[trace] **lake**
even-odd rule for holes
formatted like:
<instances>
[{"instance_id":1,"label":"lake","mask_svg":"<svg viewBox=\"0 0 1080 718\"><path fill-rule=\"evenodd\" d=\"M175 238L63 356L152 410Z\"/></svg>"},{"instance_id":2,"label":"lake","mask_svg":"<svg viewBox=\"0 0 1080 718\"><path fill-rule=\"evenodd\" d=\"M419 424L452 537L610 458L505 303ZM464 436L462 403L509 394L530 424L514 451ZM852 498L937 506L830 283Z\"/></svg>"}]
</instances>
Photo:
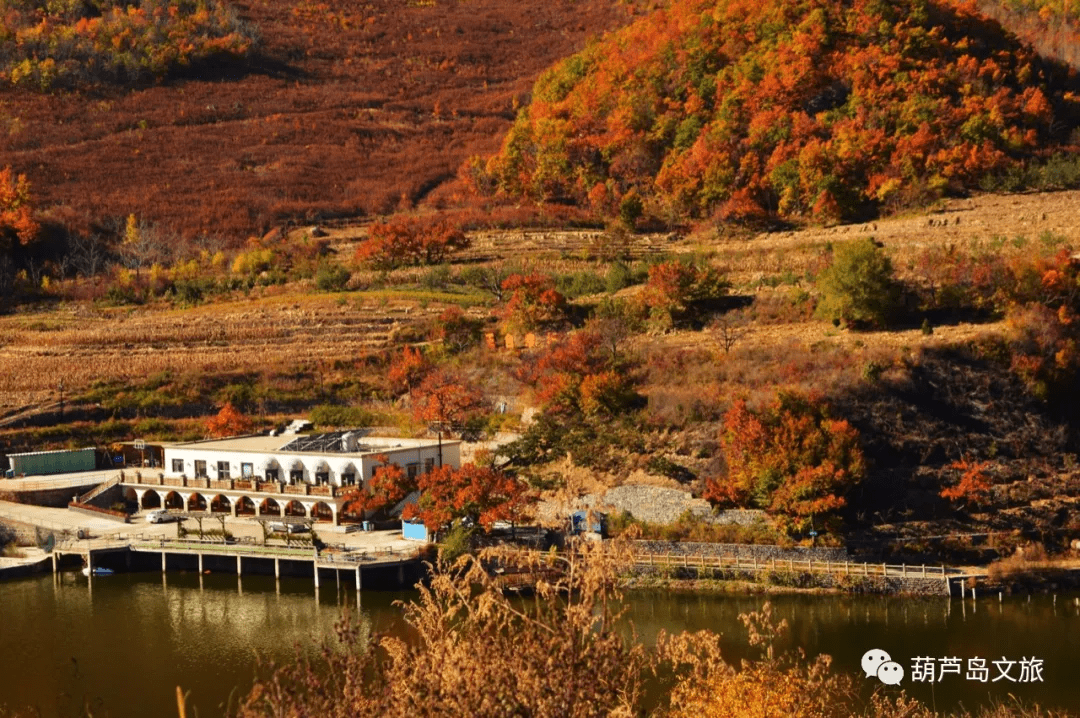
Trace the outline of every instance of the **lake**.
<instances>
[{"instance_id":1,"label":"lake","mask_svg":"<svg viewBox=\"0 0 1080 718\"><path fill-rule=\"evenodd\" d=\"M220 716L229 700L250 688L260 657L288 661L298 651L311 653L332 633L346 606L356 611L356 593L324 580L317 600L310 580L255 576L176 574L131 573L93 579L92 587L79 573L0 582L0 707L36 711L44 718L75 718L89 706L95 717L134 718L176 716L175 686L190 692L189 706L195 706L201 718ZM1080 641L1068 640L1080 632L1080 610L1076 594L1060 594L1055 601L1051 596L982 598L978 601L803 595L772 597L777 618L786 618L792 628L781 648L802 647L808 655L831 654L838 669L856 672L866 650L883 649L906 670L902 688L940 709L978 704L1012 695L1044 705L1080 712L1080 691L1075 690L1076 668L1080 663ZM751 654L738 614L761 608L765 597L640 590L627 595L627 615L642 641L653 642L658 632L709 629L723 633L727 658L734 662ZM393 603L416 595L409 592L364 591L360 602L362 631L400 632L402 610ZM930 659L919 664L924 675L932 668L938 683L913 682L913 659ZM985 683L970 678L979 676L979 658L989 670ZM879 679L859 677L868 691Z\"/></svg>"}]
</instances>

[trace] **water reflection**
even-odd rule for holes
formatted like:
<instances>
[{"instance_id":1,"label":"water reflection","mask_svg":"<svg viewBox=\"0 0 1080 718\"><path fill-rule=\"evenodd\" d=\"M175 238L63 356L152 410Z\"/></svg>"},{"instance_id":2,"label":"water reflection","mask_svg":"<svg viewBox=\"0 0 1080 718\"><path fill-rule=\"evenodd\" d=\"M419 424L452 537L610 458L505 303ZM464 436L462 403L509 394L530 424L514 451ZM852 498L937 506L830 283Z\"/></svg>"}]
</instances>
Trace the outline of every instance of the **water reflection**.
<instances>
[{"instance_id":1,"label":"water reflection","mask_svg":"<svg viewBox=\"0 0 1080 718\"><path fill-rule=\"evenodd\" d=\"M1007 700L1010 694L1044 706L1080 711L1080 692L1075 690L1075 671L1080 662L1080 642L1068 640L1080 627L1080 596L1064 594L1060 596L1009 597L972 600L852 597L784 596L772 598L775 620L786 619L792 630L777 647L786 651L800 646L810 657L822 653L832 655L836 668L857 673L862 654L873 647L885 650L909 672L902 686L913 695L942 709L977 705L990 699ZM735 663L758 654L750 648L738 614L761 609L766 597L639 592L629 596L628 614L643 641L654 641L658 632L709 629L723 633L726 659ZM949 676L935 685L910 681L911 660L917 657L960 657L965 666L969 658L1018 660L1033 657L1044 661L1043 682L1028 683L1003 681L982 683ZM862 681L867 690L873 687L874 678Z\"/></svg>"},{"instance_id":2,"label":"water reflection","mask_svg":"<svg viewBox=\"0 0 1080 718\"><path fill-rule=\"evenodd\" d=\"M69 574L0 583L0 646L0 706L37 708L43 718L73 718L88 704L97 715L125 718L175 715L175 686L188 690L202 718L219 715L234 691L245 692L256 672L256 654L275 660L289 660L297 650L312 656L323 638L330 637L344 610L359 616L361 633L401 631L401 610L391 602L416 594L379 592L356 593L349 580L324 584L316 596L310 580L221 574L120 574L88 581L80 575ZM778 649L803 648L809 656L827 652L839 669L857 673L862 654L871 647L886 650L907 669L917 656L999 659L1035 656L1045 661L1043 684L970 684L951 676L934 688L904 680L909 692L941 709L1016 696L1048 706L1080 711L1080 693L1071 688L1076 665L1080 665L1080 643L1068 640L1080 627L1080 595L1025 598L986 596L976 601L814 596L773 597L775 616L788 620L791 630ZM628 596L627 608L640 640L653 644L660 632L709 629L723 634L726 659L736 663L753 655L738 614L761 609L765 597L636 591Z\"/></svg>"},{"instance_id":3,"label":"water reflection","mask_svg":"<svg viewBox=\"0 0 1080 718\"><path fill-rule=\"evenodd\" d=\"M80 575L69 574L0 583L0 598L5 610L0 626L0 692L0 706L37 709L43 718L82 715L83 703L100 707L94 714L116 718L175 715L175 686L190 692L201 716L219 715L233 689L246 690L256 672L257 656L286 661L298 651L312 655L322 640L332 636L346 604L356 617L356 596L330 590L313 597L309 581L246 576L241 582L229 575L171 575L123 574L88 581ZM360 636L366 637L374 627L401 613L389 604L397 594L368 594L359 619Z\"/></svg>"}]
</instances>

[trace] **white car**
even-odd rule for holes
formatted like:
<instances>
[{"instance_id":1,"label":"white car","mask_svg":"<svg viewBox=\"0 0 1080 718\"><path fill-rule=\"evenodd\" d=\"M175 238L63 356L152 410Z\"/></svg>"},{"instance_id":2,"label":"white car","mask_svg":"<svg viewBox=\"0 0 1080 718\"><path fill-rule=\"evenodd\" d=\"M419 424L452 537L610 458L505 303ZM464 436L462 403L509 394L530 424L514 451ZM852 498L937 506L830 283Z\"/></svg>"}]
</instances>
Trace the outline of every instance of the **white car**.
<instances>
[{"instance_id":1,"label":"white car","mask_svg":"<svg viewBox=\"0 0 1080 718\"><path fill-rule=\"evenodd\" d=\"M178 520L178 517L164 510L155 510L148 513L146 517L147 522L152 524L172 522Z\"/></svg>"},{"instance_id":2,"label":"white car","mask_svg":"<svg viewBox=\"0 0 1080 718\"><path fill-rule=\"evenodd\" d=\"M271 532L290 533L301 533L309 531L309 527L305 524L278 522L272 522L268 524L268 528Z\"/></svg>"}]
</instances>

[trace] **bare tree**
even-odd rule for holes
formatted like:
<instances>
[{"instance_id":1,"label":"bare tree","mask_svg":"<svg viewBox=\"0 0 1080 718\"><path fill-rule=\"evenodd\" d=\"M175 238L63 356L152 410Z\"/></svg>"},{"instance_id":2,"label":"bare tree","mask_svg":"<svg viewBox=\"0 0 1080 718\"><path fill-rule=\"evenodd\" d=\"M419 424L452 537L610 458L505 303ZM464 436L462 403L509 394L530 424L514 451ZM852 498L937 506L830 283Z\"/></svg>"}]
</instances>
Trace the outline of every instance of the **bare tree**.
<instances>
[{"instance_id":1,"label":"bare tree","mask_svg":"<svg viewBox=\"0 0 1080 718\"><path fill-rule=\"evenodd\" d=\"M742 339L749 331L748 327L742 314L729 312L722 315L713 323L712 328L718 344L723 348L725 354L729 353L736 343Z\"/></svg>"},{"instance_id":2,"label":"bare tree","mask_svg":"<svg viewBox=\"0 0 1080 718\"><path fill-rule=\"evenodd\" d=\"M103 240L99 234L83 235L74 234L71 236L70 247L71 261L79 274L85 278L94 278L104 267L109 254Z\"/></svg>"},{"instance_id":3,"label":"bare tree","mask_svg":"<svg viewBox=\"0 0 1080 718\"><path fill-rule=\"evenodd\" d=\"M461 272L461 279L467 284L492 294L498 302L502 302L504 298L504 290L502 286L503 281L514 272L502 264L496 265L476 266L467 268Z\"/></svg>"}]
</instances>

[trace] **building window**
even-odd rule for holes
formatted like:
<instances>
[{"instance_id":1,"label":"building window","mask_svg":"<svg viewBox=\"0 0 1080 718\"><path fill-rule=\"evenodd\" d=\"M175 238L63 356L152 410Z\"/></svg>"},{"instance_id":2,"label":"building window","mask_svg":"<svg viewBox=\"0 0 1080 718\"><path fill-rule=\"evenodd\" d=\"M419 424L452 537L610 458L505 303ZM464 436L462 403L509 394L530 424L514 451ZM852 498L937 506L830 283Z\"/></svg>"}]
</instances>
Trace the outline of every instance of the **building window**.
<instances>
[{"instance_id":1,"label":"building window","mask_svg":"<svg viewBox=\"0 0 1080 718\"><path fill-rule=\"evenodd\" d=\"M341 476L341 486L351 486L355 484L355 473L342 473Z\"/></svg>"},{"instance_id":2,"label":"building window","mask_svg":"<svg viewBox=\"0 0 1080 718\"><path fill-rule=\"evenodd\" d=\"M267 469L265 472L265 477L266 481L278 481L278 476L279 474L278 469Z\"/></svg>"},{"instance_id":3,"label":"building window","mask_svg":"<svg viewBox=\"0 0 1080 718\"><path fill-rule=\"evenodd\" d=\"M202 460L197 460L194 462L195 470L195 476L198 478L207 478L207 465L206 461Z\"/></svg>"},{"instance_id":4,"label":"building window","mask_svg":"<svg viewBox=\"0 0 1080 718\"><path fill-rule=\"evenodd\" d=\"M218 479L222 480L230 478L230 465L228 461L218 461L217 464L217 469Z\"/></svg>"},{"instance_id":5,"label":"building window","mask_svg":"<svg viewBox=\"0 0 1080 718\"><path fill-rule=\"evenodd\" d=\"M424 473L428 473L432 471L434 467L434 462L435 462L434 458L426 458L424 461Z\"/></svg>"},{"instance_id":6,"label":"building window","mask_svg":"<svg viewBox=\"0 0 1080 718\"><path fill-rule=\"evenodd\" d=\"M302 469L298 470L290 470L290 483L293 484L303 483L304 479L304 473Z\"/></svg>"},{"instance_id":7,"label":"building window","mask_svg":"<svg viewBox=\"0 0 1080 718\"><path fill-rule=\"evenodd\" d=\"M329 483L329 472L315 472L315 485L324 485Z\"/></svg>"},{"instance_id":8,"label":"building window","mask_svg":"<svg viewBox=\"0 0 1080 718\"><path fill-rule=\"evenodd\" d=\"M406 469L407 475L409 479L415 479L418 474L419 468L419 463L408 463Z\"/></svg>"},{"instance_id":9,"label":"building window","mask_svg":"<svg viewBox=\"0 0 1080 718\"><path fill-rule=\"evenodd\" d=\"M253 463L241 463L241 474L242 478L251 478L253 475Z\"/></svg>"},{"instance_id":10,"label":"building window","mask_svg":"<svg viewBox=\"0 0 1080 718\"><path fill-rule=\"evenodd\" d=\"M182 459L172 459L172 472L182 474L184 470L184 463Z\"/></svg>"}]
</instances>

